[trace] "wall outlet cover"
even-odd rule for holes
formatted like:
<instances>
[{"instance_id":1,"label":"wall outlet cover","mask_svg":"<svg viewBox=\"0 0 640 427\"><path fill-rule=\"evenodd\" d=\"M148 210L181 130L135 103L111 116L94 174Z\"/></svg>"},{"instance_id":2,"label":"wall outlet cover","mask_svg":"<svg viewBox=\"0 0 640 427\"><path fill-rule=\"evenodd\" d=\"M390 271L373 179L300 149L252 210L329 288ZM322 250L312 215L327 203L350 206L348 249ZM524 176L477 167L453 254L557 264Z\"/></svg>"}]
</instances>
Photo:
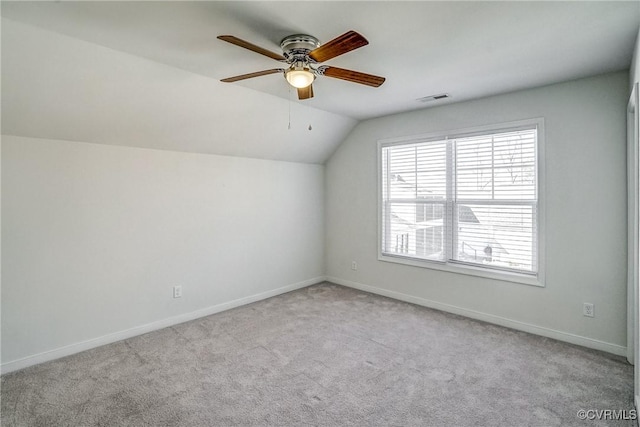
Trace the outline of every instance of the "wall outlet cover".
<instances>
[{"instance_id":1,"label":"wall outlet cover","mask_svg":"<svg viewBox=\"0 0 640 427\"><path fill-rule=\"evenodd\" d=\"M173 289L173 298L181 298L182 296L182 286L174 286Z\"/></svg>"}]
</instances>

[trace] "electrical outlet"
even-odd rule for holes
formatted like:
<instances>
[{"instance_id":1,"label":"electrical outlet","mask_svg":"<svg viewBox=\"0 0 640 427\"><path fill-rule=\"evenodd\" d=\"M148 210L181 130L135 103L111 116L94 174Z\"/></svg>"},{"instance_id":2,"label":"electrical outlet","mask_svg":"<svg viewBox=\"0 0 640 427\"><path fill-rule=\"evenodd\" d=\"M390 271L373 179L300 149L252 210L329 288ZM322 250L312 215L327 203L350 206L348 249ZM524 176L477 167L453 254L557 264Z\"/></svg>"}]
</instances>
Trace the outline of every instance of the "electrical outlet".
<instances>
[{"instance_id":1,"label":"electrical outlet","mask_svg":"<svg viewBox=\"0 0 640 427\"><path fill-rule=\"evenodd\" d=\"M583 306L583 315L587 317L594 317L595 313L594 312L594 304L590 303L584 303Z\"/></svg>"},{"instance_id":2,"label":"electrical outlet","mask_svg":"<svg viewBox=\"0 0 640 427\"><path fill-rule=\"evenodd\" d=\"M357 263L356 261L352 261L351 268L352 270L357 271L358 268Z\"/></svg>"},{"instance_id":3,"label":"electrical outlet","mask_svg":"<svg viewBox=\"0 0 640 427\"><path fill-rule=\"evenodd\" d=\"M181 298L182 296L182 286L174 286L173 289L173 298Z\"/></svg>"}]
</instances>

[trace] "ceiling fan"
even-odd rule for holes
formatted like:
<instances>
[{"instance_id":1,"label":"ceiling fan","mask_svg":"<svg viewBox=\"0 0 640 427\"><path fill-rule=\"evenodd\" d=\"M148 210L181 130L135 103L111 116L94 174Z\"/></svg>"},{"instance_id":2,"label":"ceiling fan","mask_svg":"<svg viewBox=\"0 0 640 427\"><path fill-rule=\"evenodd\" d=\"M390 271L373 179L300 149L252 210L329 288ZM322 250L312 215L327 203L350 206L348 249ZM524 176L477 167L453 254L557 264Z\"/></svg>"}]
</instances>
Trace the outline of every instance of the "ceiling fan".
<instances>
[{"instance_id":1,"label":"ceiling fan","mask_svg":"<svg viewBox=\"0 0 640 427\"><path fill-rule=\"evenodd\" d=\"M321 45L318 39L310 35L298 34L287 36L281 42L282 55L257 46L251 43L230 35L222 35L217 38L287 64L288 68L276 68L222 79L221 82L232 82L277 73L282 73L291 86L297 89L299 99L308 99L314 97L312 84L316 77L321 76L331 77L378 88L386 78L351 70L319 64L368 44L367 40L361 35L354 31L349 31L326 43Z\"/></svg>"}]
</instances>

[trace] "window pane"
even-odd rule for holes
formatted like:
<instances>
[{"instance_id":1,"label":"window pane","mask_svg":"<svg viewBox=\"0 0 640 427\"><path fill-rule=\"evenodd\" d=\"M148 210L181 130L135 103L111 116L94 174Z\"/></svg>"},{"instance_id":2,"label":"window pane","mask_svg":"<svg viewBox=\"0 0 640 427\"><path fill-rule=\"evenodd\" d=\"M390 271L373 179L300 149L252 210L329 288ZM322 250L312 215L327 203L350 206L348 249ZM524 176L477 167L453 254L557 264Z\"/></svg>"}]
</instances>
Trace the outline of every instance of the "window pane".
<instances>
[{"instance_id":1,"label":"window pane","mask_svg":"<svg viewBox=\"0 0 640 427\"><path fill-rule=\"evenodd\" d=\"M383 241L383 252L433 260L444 260L444 236L443 231L444 203L389 203L387 213L387 232Z\"/></svg>"},{"instance_id":2,"label":"window pane","mask_svg":"<svg viewBox=\"0 0 640 427\"><path fill-rule=\"evenodd\" d=\"M387 176L388 182L389 198L415 198L416 194L416 147L411 145L409 146L399 146L391 147L386 150L388 167Z\"/></svg>"},{"instance_id":3,"label":"window pane","mask_svg":"<svg viewBox=\"0 0 640 427\"><path fill-rule=\"evenodd\" d=\"M489 168L480 168L478 169L474 169L458 170L457 177L457 197L460 199L493 199L493 189L492 170Z\"/></svg>"},{"instance_id":4,"label":"window pane","mask_svg":"<svg viewBox=\"0 0 640 427\"><path fill-rule=\"evenodd\" d=\"M430 143L417 146L417 162L416 166L417 174L417 197L421 198L438 199L443 200L446 196L446 142L439 142L437 143Z\"/></svg>"},{"instance_id":5,"label":"window pane","mask_svg":"<svg viewBox=\"0 0 640 427\"><path fill-rule=\"evenodd\" d=\"M458 200L535 200L537 196L536 189L535 157L536 129L506 132L489 135L457 139L456 144L455 172L456 180L456 196Z\"/></svg>"},{"instance_id":6,"label":"window pane","mask_svg":"<svg viewBox=\"0 0 640 427\"><path fill-rule=\"evenodd\" d=\"M494 163L496 167L523 164L533 164L535 160L535 130L520 131L498 134L494 136L494 146L495 158Z\"/></svg>"},{"instance_id":7,"label":"window pane","mask_svg":"<svg viewBox=\"0 0 640 427\"><path fill-rule=\"evenodd\" d=\"M457 247L454 253L454 259L460 261L488 266L526 271L535 271L534 249L535 223L535 208L530 205L501 205L462 204L456 206L457 223Z\"/></svg>"},{"instance_id":8,"label":"window pane","mask_svg":"<svg viewBox=\"0 0 640 427\"><path fill-rule=\"evenodd\" d=\"M499 168L494 169L494 198L503 200L507 199L516 200L534 200L536 197L534 165L520 165L516 166Z\"/></svg>"},{"instance_id":9,"label":"window pane","mask_svg":"<svg viewBox=\"0 0 640 427\"><path fill-rule=\"evenodd\" d=\"M492 140L491 136L481 136L483 137L478 137L459 139L456 142L456 161L458 170L467 169L492 168Z\"/></svg>"},{"instance_id":10,"label":"window pane","mask_svg":"<svg viewBox=\"0 0 640 427\"><path fill-rule=\"evenodd\" d=\"M446 146L444 142L423 143L387 147L383 149L384 184L387 198L394 199L434 198L439 199L446 197Z\"/></svg>"},{"instance_id":11,"label":"window pane","mask_svg":"<svg viewBox=\"0 0 640 427\"><path fill-rule=\"evenodd\" d=\"M382 253L399 257L469 264L494 270L510 270L525 273L538 273L537 213L537 128L533 126L527 129L488 132L481 135L457 137L453 135L429 142L406 142L382 147Z\"/></svg>"}]
</instances>

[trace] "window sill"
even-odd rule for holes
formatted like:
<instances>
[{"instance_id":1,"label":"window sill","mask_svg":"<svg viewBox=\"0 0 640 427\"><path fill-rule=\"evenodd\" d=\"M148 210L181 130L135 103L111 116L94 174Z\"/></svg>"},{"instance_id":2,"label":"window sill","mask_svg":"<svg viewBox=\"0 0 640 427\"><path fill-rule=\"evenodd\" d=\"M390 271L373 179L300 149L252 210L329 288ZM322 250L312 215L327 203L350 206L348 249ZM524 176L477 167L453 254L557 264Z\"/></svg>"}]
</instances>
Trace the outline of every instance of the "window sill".
<instances>
[{"instance_id":1,"label":"window sill","mask_svg":"<svg viewBox=\"0 0 640 427\"><path fill-rule=\"evenodd\" d=\"M391 263L402 264L421 268L425 268L478 277L527 285L541 287L545 287L544 280L539 272L537 276L523 274L519 274L514 272L490 270L472 266L441 262L424 260L398 256L387 255L379 253L378 260Z\"/></svg>"}]
</instances>

